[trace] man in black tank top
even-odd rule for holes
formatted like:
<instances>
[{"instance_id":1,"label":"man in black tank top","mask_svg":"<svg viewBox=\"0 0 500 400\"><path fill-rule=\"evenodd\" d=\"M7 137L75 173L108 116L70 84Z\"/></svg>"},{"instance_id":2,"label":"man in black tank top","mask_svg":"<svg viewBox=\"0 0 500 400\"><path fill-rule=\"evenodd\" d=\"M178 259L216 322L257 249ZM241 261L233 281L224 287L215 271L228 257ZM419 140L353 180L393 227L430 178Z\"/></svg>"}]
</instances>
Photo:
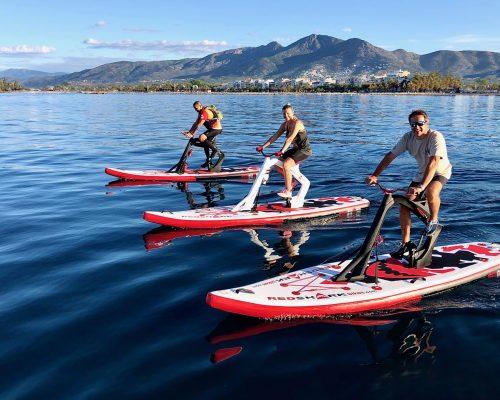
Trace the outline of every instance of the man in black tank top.
<instances>
[{"instance_id":1,"label":"man in black tank top","mask_svg":"<svg viewBox=\"0 0 500 400\"><path fill-rule=\"evenodd\" d=\"M312 153L306 130L301 120L294 115L294 110L290 104L286 104L282 109L283 115L285 122L283 122L277 132L272 136L261 146L257 146L256 149L258 152L262 152L264 148L268 147L280 137L284 132L286 135L286 140L281 150L275 154L283 160L283 166L285 182L285 189L277 194L284 198L291 198L293 189L291 169L301 162L308 158Z\"/></svg>"}]
</instances>

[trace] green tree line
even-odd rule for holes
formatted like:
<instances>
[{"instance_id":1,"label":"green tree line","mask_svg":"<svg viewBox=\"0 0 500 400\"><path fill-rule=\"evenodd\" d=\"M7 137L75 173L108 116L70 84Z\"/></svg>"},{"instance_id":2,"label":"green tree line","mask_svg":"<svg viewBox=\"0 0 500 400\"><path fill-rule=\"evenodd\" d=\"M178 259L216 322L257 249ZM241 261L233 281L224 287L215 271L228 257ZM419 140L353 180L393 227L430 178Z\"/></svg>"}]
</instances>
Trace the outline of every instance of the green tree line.
<instances>
[{"instance_id":1,"label":"green tree line","mask_svg":"<svg viewBox=\"0 0 500 400\"><path fill-rule=\"evenodd\" d=\"M429 93L500 92L500 83L482 79L463 81L460 77L451 75L442 75L437 72L430 73L417 73L409 79L392 79L373 82L358 83L354 79L345 83L327 84L314 87L304 83L296 85L273 86L269 88L265 88L257 84L250 85L244 88L237 88L217 82L209 82L198 79L187 81L144 82L132 84L122 83L99 84L67 83L44 89L60 91L73 91L102 93L109 92L139 92L143 93L154 92L194 92L198 91L227 92L282 92L305 93L323 93L327 92L338 93L385 93L390 92L413 93Z\"/></svg>"},{"instance_id":2,"label":"green tree line","mask_svg":"<svg viewBox=\"0 0 500 400\"><path fill-rule=\"evenodd\" d=\"M199 80L190 80L192 81L180 82L144 82L133 84L118 83L102 84L90 84L66 83L45 89L60 91L79 91L102 92L177 92L217 90L221 84L212 83Z\"/></svg>"},{"instance_id":3,"label":"green tree line","mask_svg":"<svg viewBox=\"0 0 500 400\"><path fill-rule=\"evenodd\" d=\"M7 81L5 78L1 78L0 81L0 92L5 92L21 90L24 88L16 81L12 82Z\"/></svg>"}]
</instances>

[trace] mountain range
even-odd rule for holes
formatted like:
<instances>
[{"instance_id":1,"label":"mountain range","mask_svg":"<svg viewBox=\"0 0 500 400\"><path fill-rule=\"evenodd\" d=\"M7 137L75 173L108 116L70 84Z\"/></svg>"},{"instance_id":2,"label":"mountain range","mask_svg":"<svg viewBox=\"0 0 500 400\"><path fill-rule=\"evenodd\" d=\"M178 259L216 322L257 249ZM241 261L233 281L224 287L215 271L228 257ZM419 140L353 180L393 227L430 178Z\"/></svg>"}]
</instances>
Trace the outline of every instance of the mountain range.
<instances>
[{"instance_id":1,"label":"mountain range","mask_svg":"<svg viewBox=\"0 0 500 400\"><path fill-rule=\"evenodd\" d=\"M36 84L39 80L48 79L55 78L55 77L64 75L66 74L62 72L58 72L52 73L34 70L26 69L9 69L0 71L0 78L4 78L9 81L17 81L23 84L29 83L32 79Z\"/></svg>"},{"instance_id":2,"label":"mountain range","mask_svg":"<svg viewBox=\"0 0 500 400\"><path fill-rule=\"evenodd\" d=\"M271 79L305 77L313 78L332 77L345 77L382 71L408 70L412 73L437 71L442 74L458 75L464 78L475 78L482 77L496 79L500 78L500 53L496 52L467 50L463 51L442 50L422 55L400 49L391 51L373 45L366 41L356 38L344 40L329 36L313 34L303 38L287 46L283 46L276 41L257 47L246 47L228 50L208 55L204 57L174 60L139 62L116 62L102 65L94 68L68 74L58 74L18 79L26 86L36 87L65 83L135 83L145 81L154 81L200 79L215 81L231 81L247 77ZM4 76L4 72L0 72L0 77Z\"/></svg>"}]
</instances>

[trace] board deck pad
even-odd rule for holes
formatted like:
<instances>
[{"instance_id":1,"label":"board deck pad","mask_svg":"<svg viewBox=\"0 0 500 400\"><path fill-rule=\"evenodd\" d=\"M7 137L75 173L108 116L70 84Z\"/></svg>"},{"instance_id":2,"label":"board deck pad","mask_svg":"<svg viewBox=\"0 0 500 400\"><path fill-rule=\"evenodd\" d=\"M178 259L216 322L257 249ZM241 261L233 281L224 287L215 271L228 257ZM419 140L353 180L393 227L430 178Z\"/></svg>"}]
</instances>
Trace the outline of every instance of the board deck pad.
<instances>
[{"instance_id":1,"label":"board deck pad","mask_svg":"<svg viewBox=\"0 0 500 400\"><path fill-rule=\"evenodd\" d=\"M374 276L377 268L378 283L360 282L336 282L332 280L350 262L324 264L293 272L245 286L211 292L207 296L207 302L211 307L232 313L261 318L319 317L338 314L352 314L387 309L401 304L419 302L424 296L436 293L488 276L497 276L500 271L500 246L496 244L476 242L436 247L433 252L433 260L431 266L424 268L408 268L406 261L392 259L389 255L380 256L379 260L371 259L367 272L367 276Z\"/></svg>"},{"instance_id":2,"label":"board deck pad","mask_svg":"<svg viewBox=\"0 0 500 400\"><path fill-rule=\"evenodd\" d=\"M340 197L329 197L306 200L302 208L286 208L284 202L261 204L253 211L232 211L232 206L220 207L201 208L192 210L171 212L167 211L162 212L148 211L144 212L144 220L166 226L186 229L191 228L200 229L209 228L213 229L240 226L252 226L281 224L287 221L353 212L369 206L369 201L360 197L342 196Z\"/></svg>"},{"instance_id":3,"label":"board deck pad","mask_svg":"<svg viewBox=\"0 0 500 400\"><path fill-rule=\"evenodd\" d=\"M185 182L190 182L199 180L214 179L224 179L238 177L255 177L259 171L259 166L246 166L244 167L223 167L220 172L214 172L207 169L196 169L192 170L188 169L183 173L169 172L166 170L125 170L113 168L105 168L105 173L118 178L127 180L152 181Z\"/></svg>"}]
</instances>

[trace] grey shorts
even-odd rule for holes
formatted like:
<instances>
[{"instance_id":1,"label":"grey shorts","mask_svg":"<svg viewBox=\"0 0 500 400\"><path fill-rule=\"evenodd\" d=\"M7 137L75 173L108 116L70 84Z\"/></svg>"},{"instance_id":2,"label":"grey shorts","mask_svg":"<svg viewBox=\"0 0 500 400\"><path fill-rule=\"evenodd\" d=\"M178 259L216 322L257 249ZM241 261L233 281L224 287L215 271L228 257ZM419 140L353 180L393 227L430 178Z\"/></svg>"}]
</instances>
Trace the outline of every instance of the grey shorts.
<instances>
[{"instance_id":1,"label":"grey shorts","mask_svg":"<svg viewBox=\"0 0 500 400\"><path fill-rule=\"evenodd\" d=\"M448 179L443 176L439 175L435 175L432 179L431 182L435 181L439 181L442 185L444 187L448 181ZM409 186L410 187L415 187L419 186L421 182L412 181ZM424 197L425 190L424 189L417 197L417 199L423 199Z\"/></svg>"},{"instance_id":2,"label":"grey shorts","mask_svg":"<svg viewBox=\"0 0 500 400\"><path fill-rule=\"evenodd\" d=\"M432 179L431 182L435 181L439 181L443 186L444 187L448 181L448 179L443 176L439 175L435 175ZM409 186L410 187L415 187L419 185L420 185L421 182L412 181Z\"/></svg>"}]
</instances>

